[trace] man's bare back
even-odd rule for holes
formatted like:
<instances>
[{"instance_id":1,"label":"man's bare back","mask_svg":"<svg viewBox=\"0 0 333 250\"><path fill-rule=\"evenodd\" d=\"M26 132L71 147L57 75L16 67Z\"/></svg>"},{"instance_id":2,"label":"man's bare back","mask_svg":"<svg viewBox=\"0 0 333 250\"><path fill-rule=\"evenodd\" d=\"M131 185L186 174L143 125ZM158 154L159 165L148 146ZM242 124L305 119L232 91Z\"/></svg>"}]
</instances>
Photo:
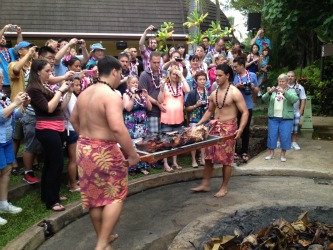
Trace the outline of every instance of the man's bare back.
<instances>
[{"instance_id":1,"label":"man's bare back","mask_svg":"<svg viewBox=\"0 0 333 250\"><path fill-rule=\"evenodd\" d=\"M122 109L122 101L120 96L108 86L103 84L95 84L84 91L80 95L77 101L76 105L77 113L79 114L78 118L79 122L79 134L82 136L91 138L96 139L109 140L116 141L111 128L116 127L121 121L123 124L121 111ZM119 117L118 122L115 118ZM113 117L113 119L109 118Z\"/></svg>"}]
</instances>

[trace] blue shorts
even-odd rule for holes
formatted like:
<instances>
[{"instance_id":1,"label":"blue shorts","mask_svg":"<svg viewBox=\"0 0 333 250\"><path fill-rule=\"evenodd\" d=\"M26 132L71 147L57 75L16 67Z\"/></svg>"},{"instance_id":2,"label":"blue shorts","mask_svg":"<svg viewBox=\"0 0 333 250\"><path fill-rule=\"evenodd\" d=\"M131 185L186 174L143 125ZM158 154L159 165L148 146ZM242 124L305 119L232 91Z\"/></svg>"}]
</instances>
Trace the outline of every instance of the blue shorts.
<instances>
[{"instance_id":1,"label":"blue shorts","mask_svg":"<svg viewBox=\"0 0 333 250\"><path fill-rule=\"evenodd\" d=\"M13 140L11 140L5 143L0 143L0 169L4 169L7 165L12 163L15 161L14 152Z\"/></svg>"},{"instance_id":2,"label":"blue shorts","mask_svg":"<svg viewBox=\"0 0 333 250\"><path fill-rule=\"evenodd\" d=\"M65 134L67 135L66 138L66 144L68 145L76 143L78 139L78 136L75 131L71 131L70 129L69 134Z\"/></svg>"},{"instance_id":3,"label":"blue shorts","mask_svg":"<svg viewBox=\"0 0 333 250\"><path fill-rule=\"evenodd\" d=\"M161 132L167 132L178 131L182 129L183 128L183 124L182 123L180 124L173 124L173 125L161 123Z\"/></svg>"}]
</instances>

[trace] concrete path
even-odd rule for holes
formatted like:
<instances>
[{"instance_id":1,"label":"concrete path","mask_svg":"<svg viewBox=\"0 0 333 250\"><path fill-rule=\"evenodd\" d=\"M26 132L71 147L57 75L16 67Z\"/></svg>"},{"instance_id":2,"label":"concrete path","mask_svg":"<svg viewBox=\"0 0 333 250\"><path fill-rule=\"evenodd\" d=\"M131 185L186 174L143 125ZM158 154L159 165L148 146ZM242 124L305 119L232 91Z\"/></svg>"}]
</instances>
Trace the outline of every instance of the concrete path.
<instances>
[{"instance_id":1,"label":"concrete path","mask_svg":"<svg viewBox=\"0 0 333 250\"><path fill-rule=\"evenodd\" d=\"M220 185L221 179L217 178L212 179L212 191L207 193L191 194L190 188L197 185L200 181L192 181L169 185L149 190L129 197L126 202L118 225L115 231L121 236L112 246L116 249L126 250L147 249L154 249L159 250L166 249L178 232L189 223L201 216L220 210L224 213L233 212L239 209L270 206L332 206L333 194L333 185L320 185L312 179L296 177L278 177L238 176L232 178L227 196L221 199L214 198L213 195ZM74 249L93 249L96 242L96 237L88 216L85 216L69 225L43 244L39 249L43 250ZM187 238L195 242L195 238Z\"/></svg>"}]
</instances>

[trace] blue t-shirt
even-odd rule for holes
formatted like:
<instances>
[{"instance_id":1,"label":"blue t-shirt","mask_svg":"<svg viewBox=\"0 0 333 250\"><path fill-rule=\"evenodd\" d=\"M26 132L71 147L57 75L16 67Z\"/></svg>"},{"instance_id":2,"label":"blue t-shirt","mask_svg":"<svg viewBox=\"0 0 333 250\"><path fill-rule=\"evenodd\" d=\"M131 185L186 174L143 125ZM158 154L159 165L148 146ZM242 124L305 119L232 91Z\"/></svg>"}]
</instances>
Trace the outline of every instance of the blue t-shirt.
<instances>
[{"instance_id":1,"label":"blue t-shirt","mask_svg":"<svg viewBox=\"0 0 333 250\"><path fill-rule=\"evenodd\" d=\"M259 46L259 54L261 54L261 52L265 44L267 46L268 44L268 46L271 51L272 47L271 44L270 39L269 39L265 37L263 39L259 37L257 38L255 43Z\"/></svg>"},{"instance_id":2,"label":"blue t-shirt","mask_svg":"<svg viewBox=\"0 0 333 250\"><path fill-rule=\"evenodd\" d=\"M241 92L244 98L248 109L252 109L253 107L252 99L252 95L246 95L244 89L239 89ZM249 72L250 80L251 83L255 83L254 84L256 88L258 85L257 77L255 73ZM236 73L234 77L234 84L237 86L239 83L239 75ZM243 76L245 77L241 77L241 81L244 82L249 82L248 75Z\"/></svg>"},{"instance_id":3,"label":"blue t-shirt","mask_svg":"<svg viewBox=\"0 0 333 250\"><path fill-rule=\"evenodd\" d=\"M59 65L54 65L54 72L56 76L62 76L66 74L68 70L68 69L63 63L63 59L61 59Z\"/></svg>"},{"instance_id":4,"label":"blue t-shirt","mask_svg":"<svg viewBox=\"0 0 333 250\"><path fill-rule=\"evenodd\" d=\"M7 62L4 57L2 53L0 53L0 68L2 69L4 81L4 86L10 86L10 81L8 73L8 67L10 63L15 61L19 58L18 57L15 53L15 52L14 48L9 48L8 50L11 60L10 62Z\"/></svg>"}]
</instances>

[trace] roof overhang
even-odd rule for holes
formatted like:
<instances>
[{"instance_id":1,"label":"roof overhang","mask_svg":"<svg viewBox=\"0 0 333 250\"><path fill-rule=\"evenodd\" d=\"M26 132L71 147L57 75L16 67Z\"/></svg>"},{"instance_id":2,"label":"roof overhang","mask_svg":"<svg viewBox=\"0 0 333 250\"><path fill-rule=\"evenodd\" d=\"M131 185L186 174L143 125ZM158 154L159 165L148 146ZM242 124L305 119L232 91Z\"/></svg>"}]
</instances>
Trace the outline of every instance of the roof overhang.
<instances>
[{"instance_id":1,"label":"roof overhang","mask_svg":"<svg viewBox=\"0 0 333 250\"><path fill-rule=\"evenodd\" d=\"M66 37L73 38L98 39L137 39L139 40L141 38L142 34L119 33L81 33L77 32L73 33L69 32L22 32L22 36L25 38L61 38ZM186 39L187 34L174 34L173 33L172 38L178 40L182 40ZM18 33L14 32L6 32L6 36L11 37L16 37ZM149 35L146 36L149 37Z\"/></svg>"}]
</instances>

